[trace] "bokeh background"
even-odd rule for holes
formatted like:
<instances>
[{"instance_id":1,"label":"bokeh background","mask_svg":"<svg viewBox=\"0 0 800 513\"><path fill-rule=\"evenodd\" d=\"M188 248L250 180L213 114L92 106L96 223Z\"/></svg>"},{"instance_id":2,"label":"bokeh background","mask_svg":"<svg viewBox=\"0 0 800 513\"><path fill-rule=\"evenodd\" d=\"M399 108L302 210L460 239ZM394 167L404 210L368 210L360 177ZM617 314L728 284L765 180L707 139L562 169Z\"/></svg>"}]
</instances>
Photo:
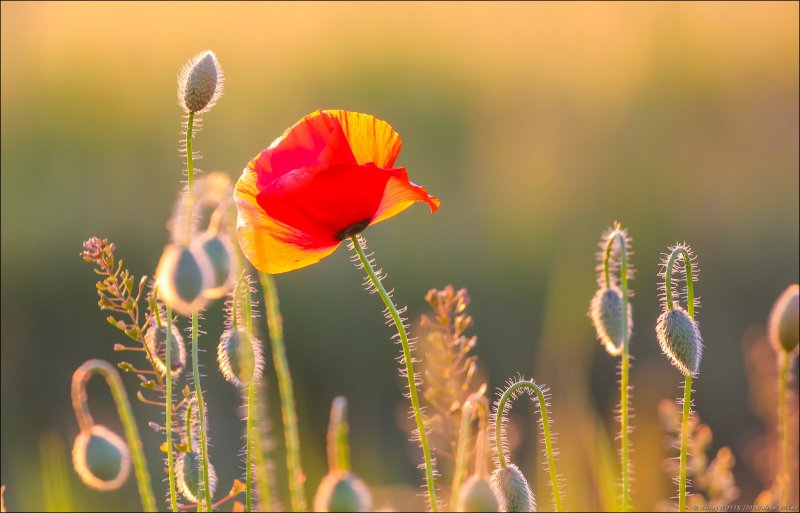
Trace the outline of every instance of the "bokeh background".
<instances>
[{"instance_id":1,"label":"bokeh background","mask_svg":"<svg viewBox=\"0 0 800 513\"><path fill-rule=\"evenodd\" d=\"M371 113L391 122L405 141L399 163L443 202L435 216L420 206L367 231L367 238L415 323L426 310L425 291L450 283L470 290L479 358L491 391L518 371L550 386L568 509L602 508L603 461L614 461L616 363L599 346L585 312L594 290L594 255L600 234L616 219L630 229L635 249L633 368L635 503L647 510L676 493L662 462L669 454L656 412L659 399L678 397L681 378L659 351L652 329L659 311L656 286L660 255L672 243L686 240L696 249L701 267L699 316L706 347L694 405L714 432L713 449L729 445L737 458L736 477L746 505L772 480L771 468L759 468L765 424L751 395L744 349L761 338L772 302L789 283L798 281L798 3L259 3L2 3L2 425L0 467L9 508L31 511L59 504L42 485L41 449L67 452L78 429L68 400L70 373L87 358L120 359L111 346L122 339L97 309L93 272L78 256L82 241L94 234L111 239L134 274L152 274L168 235L165 226L180 184L182 163L177 152L181 113L176 104L176 73L199 50L214 49L226 73L225 96L208 115L195 142L202 170L225 170L234 179L251 157L302 116L318 108L343 108ZM294 374L309 496L325 471L324 432L331 398L341 393L350 399L353 466L374 487L378 506L413 505L421 478L415 467L418 454L400 425L406 406L379 300L362 292L361 279L343 248L319 265L278 277L291 368ZM204 341L213 461L225 490L241 469L237 393L221 379L212 361L221 318L218 305L209 312ZM513 415L522 441L514 456L537 489L541 508L550 504L529 409L520 404ZM133 483L109 496L86 490L70 470L68 498L73 508L101 510L139 507ZM159 489L158 435L145 427L156 412L137 403L136 412ZM270 372L271 404L280 492L286 498L280 425ZM99 385L92 389L95 414L118 429L109 394ZM136 379L125 377L132 394Z\"/></svg>"}]
</instances>

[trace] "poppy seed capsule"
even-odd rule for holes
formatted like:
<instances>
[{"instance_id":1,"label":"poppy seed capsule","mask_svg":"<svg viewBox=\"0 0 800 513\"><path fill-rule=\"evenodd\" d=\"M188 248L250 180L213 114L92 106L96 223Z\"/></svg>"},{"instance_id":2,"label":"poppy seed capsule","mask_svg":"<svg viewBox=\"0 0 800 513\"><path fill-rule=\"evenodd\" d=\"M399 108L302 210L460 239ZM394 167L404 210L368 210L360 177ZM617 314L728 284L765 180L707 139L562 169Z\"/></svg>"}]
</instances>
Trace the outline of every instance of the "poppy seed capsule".
<instances>
[{"instance_id":1,"label":"poppy seed capsule","mask_svg":"<svg viewBox=\"0 0 800 513\"><path fill-rule=\"evenodd\" d=\"M622 352L624 342L623 335L623 299L621 291L616 287L607 288L603 287L598 290L592 299L589 313L599 339L601 343L610 355L617 356ZM627 304L627 340L632 335L632 309L630 304Z\"/></svg>"},{"instance_id":2,"label":"poppy seed capsule","mask_svg":"<svg viewBox=\"0 0 800 513\"><path fill-rule=\"evenodd\" d=\"M167 327L165 322L160 328L153 317L148 324L144 337L144 341L150 355L152 355L153 361L158 371L162 375L166 375L166 349ZM173 380L177 378L185 367L187 355L183 338L177 326L173 322L172 329L170 355L171 376Z\"/></svg>"},{"instance_id":3,"label":"poppy seed capsule","mask_svg":"<svg viewBox=\"0 0 800 513\"><path fill-rule=\"evenodd\" d=\"M487 480L476 475L473 475L463 484L459 494L457 505L457 511L466 512L497 512L499 507L497 497L490 484Z\"/></svg>"},{"instance_id":4,"label":"poppy seed capsule","mask_svg":"<svg viewBox=\"0 0 800 513\"><path fill-rule=\"evenodd\" d=\"M314 501L314 511L327 512L355 512L370 511L372 507L371 495L365 484L353 474L344 472L331 472L326 475L320 483Z\"/></svg>"},{"instance_id":5,"label":"poppy seed capsule","mask_svg":"<svg viewBox=\"0 0 800 513\"><path fill-rule=\"evenodd\" d=\"M188 500L194 503L198 503L201 489L203 485L202 468L202 460L198 452L190 451L180 455L175 466L175 474L177 486L184 497ZM215 492L217 481L216 473L213 465L209 462L208 466L209 478L210 496L213 498Z\"/></svg>"},{"instance_id":6,"label":"poppy seed capsule","mask_svg":"<svg viewBox=\"0 0 800 513\"><path fill-rule=\"evenodd\" d=\"M119 489L126 481L130 471L130 457L127 445L121 437L112 431L101 425L93 425L88 429L82 430L75 440L72 453L74 467L83 482L89 487L102 491L109 491Z\"/></svg>"},{"instance_id":7,"label":"poppy seed capsule","mask_svg":"<svg viewBox=\"0 0 800 513\"><path fill-rule=\"evenodd\" d=\"M800 314L800 286L797 284L792 284L783 292L776 302L772 309L769 320L769 338L771 343L776 351L784 350L788 353L797 350L800 337L800 331L798 318Z\"/></svg>"},{"instance_id":8,"label":"poppy seed capsule","mask_svg":"<svg viewBox=\"0 0 800 513\"><path fill-rule=\"evenodd\" d=\"M257 381L261 376L263 368L263 355L262 344L258 339L243 331L230 328L224 331L220 339L217 353L220 370L226 380L238 387L243 388L249 385L253 378Z\"/></svg>"},{"instance_id":9,"label":"poppy seed capsule","mask_svg":"<svg viewBox=\"0 0 800 513\"><path fill-rule=\"evenodd\" d=\"M193 309L201 309L205 304L206 299L203 293L205 289L209 287L212 273L208 260L202 254L198 255L187 247L170 244L165 248L156 270L156 277L163 300L176 312L185 316L190 316Z\"/></svg>"},{"instance_id":10,"label":"poppy seed capsule","mask_svg":"<svg viewBox=\"0 0 800 513\"><path fill-rule=\"evenodd\" d=\"M203 295L209 299L218 299L225 295L233 282L234 276L233 262L231 258L232 253L227 239L217 234L211 233L207 233L199 239L193 245L194 252L200 251L207 260L210 265L211 275L211 281L207 288L203 289Z\"/></svg>"},{"instance_id":11,"label":"poppy seed capsule","mask_svg":"<svg viewBox=\"0 0 800 513\"><path fill-rule=\"evenodd\" d=\"M656 329L657 339L662 350L676 368L685 376L694 375L698 372L703 348L701 336L696 321L680 306L661 314L657 320Z\"/></svg>"},{"instance_id":12,"label":"poppy seed capsule","mask_svg":"<svg viewBox=\"0 0 800 513\"><path fill-rule=\"evenodd\" d=\"M535 498L527 481L517 466L509 463L506 467L496 469L492 475L491 480L491 486L498 500L500 511L507 512L536 512L536 503Z\"/></svg>"},{"instance_id":13,"label":"poppy seed capsule","mask_svg":"<svg viewBox=\"0 0 800 513\"><path fill-rule=\"evenodd\" d=\"M217 59L214 53L209 50L198 54L187 62L182 69L178 78L178 96L180 104L186 112L206 112L211 108L222 93L223 75Z\"/></svg>"}]
</instances>

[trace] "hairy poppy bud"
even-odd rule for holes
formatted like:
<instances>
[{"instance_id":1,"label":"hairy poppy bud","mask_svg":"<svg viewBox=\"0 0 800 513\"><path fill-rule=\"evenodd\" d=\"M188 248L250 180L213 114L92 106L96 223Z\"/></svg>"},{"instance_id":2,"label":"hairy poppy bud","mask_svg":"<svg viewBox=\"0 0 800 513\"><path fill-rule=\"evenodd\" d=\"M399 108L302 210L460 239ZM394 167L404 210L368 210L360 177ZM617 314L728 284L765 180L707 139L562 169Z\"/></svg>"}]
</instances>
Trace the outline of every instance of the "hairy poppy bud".
<instances>
[{"instance_id":1,"label":"hairy poppy bud","mask_svg":"<svg viewBox=\"0 0 800 513\"><path fill-rule=\"evenodd\" d=\"M154 317L149 323L144 335L144 341L150 355L152 356L154 363L160 374L166 375L166 351L167 329L166 323L159 327ZM173 322L170 340L170 363L172 379L176 379L185 367L187 355L183 338L177 326Z\"/></svg>"},{"instance_id":2,"label":"hairy poppy bud","mask_svg":"<svg viewBox=\"0 0 800 513\"><path fill-rule=\"evenodd\" d=\"M201 309L205 304L206 298L203 293L211 281L211 271L208 259L198 255L185 246L170 244L165 248L156 270L156 277L163 300L172 307L175 312L185 316L191 315L192 309Z\"/></svg>"},{"instance_id":3,"label":"hairy poppy bud","mask_svg":"<svg viewBox=\"0 0 800 513\"><path fill-rule=\"evenodd\" d=\"M365 484L353 474L345 472L331 472L324 477L319 486L314 501L314 511L327 512L355 512L370 511L372 507L371 496Z\"/></svg>"},{"instance_id":4,"label":"hairy poppy bud","mask_svg":"<svg viewBox=\"0 0 800 513\"><path fill-rule=\"evenodd\" d=\"M702 354L703 346L701 336L696 322L683 308L677 307L661 314L657 320L656 329L657 339L662 350L676 368L685 376L694 375L698 372Z\"/></svg>"},{"instance_id":5,"label":"hairy poppy bud","mask_svg":"<svg viewBox=\"0 0 800 513\"><path fill-rule=\"evenodd\" d=\"M185 498L194 503L198 503L201 489L203 485L203 479L202 475L203 469L202 464L202 460L199 453L195 451L190 451L180 455L175 466L175 473L177 486ZM217 478L213 465L209 462L208 467L209 477L210 497L213 497L216 488Z\"/></svg>"},{"instance_id":6,"label":"hairy poppy bud","mask_svg":"<svg viewBox=\"0 0 800 513\"><path fill-rule=\"evenodd\" d=\"M253 379L260 380L263 368L263 354L262 345L260 341L246 332L228 327L222 334L218 347L218 361L221 372L226 380L238 387L243 388L249 385Z\"/></svg>"},{"instance_id":7,"label":"hairy poppy bud","mask_svg":"<svg viewBox=\"0 0 800 513\"><path fill-rule=\"evenodd\" d=\"M75 440L72 453L74 467L83 482L89 487L103 491L109 491L118 489L125 483L130 471L130 456L127 444L120 436L102 425L93 425L87 429L82 430Z\"/></svg>"},{"instance_id":8,"label":"hairy poppy bud","mask_svg":"<svg viewBox=\"0 0 800 513\"><path fill-rule=\"evenodd\" d=\"M774 305L769 318L769 339L776 351L782 350L788 352L797 351L800 334L798 317L800 314L800 286L797 284L792 284L783 292Z\"/></svg>"},{"instance_id":9,"label":"hairy poppy bud","mask_svg":"<svg viewBox=\"0 0 800 513\"><path fill-rule=\"evenodd\" d=\"M601 343L609 354L613 356L619 355L622 351L624 342L623 333L623 299L621 291L616 287L607 288L603 287L598 290L591 301L589 314ZM632 331L632 307L627 305L627 329L626 338L630 338Z\"/></svg>"},{"instance_id":10,"label":"hairy poppy bud","mask_svg":"<svg viewBox=\"0 0 800 513\"><path fill-rule=\"evenodd\" d=\"M457 503L457 511L466 512L497 512L499 507L497 497L490 484L487 480L476 475L473 475L464 482L460 491Z\"/></svg>"},{"instance_id":11,"label":"hairy poppy bud","mask_svg":"<svg viewBox=\"0 0 800 513\"><path fill-rule=\"evenodd\" d=\"M532 512L536 511L536 503L534 495L524 476L516 465L509 464L505 467L496 469L492 475L491 484L499 503L500 511L507 512Z\"/></svg>"},{"instance_id":12,"label":"hairy poppy bud","mask_svg":"<svg viewBox=\"0 0 800 513\"><path fill-rule=\"evenodd\" d=\"M178 96L181 107L187 112L206 112L213 106L222 93L224 77L215 54L211 51L205 51L196 55L185 64L178 77Z\"/></svg>"},{"instance_id":13,"label":"hairy poppy bud","mask_svg":"<svg viewBox=\"0 0 800 513\"><path fill-rule=\"evenodd\" d=\"M233 283L234 277L234 271L231 248L227 238L215 233L208 232L191 245L195 254L199 251L206 260L210 264L211 276L211 281L206 289L203 290L203 295L209 299L217 299L226 294Z\"/></svg>"}]
</instances>

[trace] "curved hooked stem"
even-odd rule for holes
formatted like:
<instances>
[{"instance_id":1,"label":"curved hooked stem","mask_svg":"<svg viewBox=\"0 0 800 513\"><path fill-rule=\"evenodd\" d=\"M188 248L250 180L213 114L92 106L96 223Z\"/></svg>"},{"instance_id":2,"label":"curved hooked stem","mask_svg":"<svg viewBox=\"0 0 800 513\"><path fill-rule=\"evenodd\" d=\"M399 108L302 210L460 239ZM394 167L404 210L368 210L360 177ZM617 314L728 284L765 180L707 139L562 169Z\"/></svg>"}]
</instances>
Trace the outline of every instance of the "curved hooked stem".
<instances>
[{"instance_id":1,"label":"curved hooked stem","mask_svg":"<svg viewBox=\"0 0 800 513\"><path fill-rule=\"evenodd\" d=\"M484 395L472 393L462 406L461 419L455 462L455 468L451 492L451 511L456 511L460 489L464 481L467 472L468 442L470 427L474 419L478 417L478 427L475 440L475 463L474 474L480 477L485 475L486 458L485 449L488 430L489 410L488 401Z\"/></svg>"},{"instance_id":2,"label":"curved hooked stem","mask_svg":"<svg viewBox=\"0 0 800 513\"><path fill-rule=\"evenodd\" d=\"M605 284L607 288L611 287L609 264L614 241L618 241L620 254L620 284L622 300L622 338L620 373L620 411L621 433L622 511L628 511L630 507L630 459L629 436L629 381L630 367L628 327L628 310L629 306L628 283L628 267L627 240L625 235L622 231L619 223L615 223L614 228L607 241L603 261L603 269Z\"/></svg>"},{"instance_id":3,"label":"curved hooked stem","mask_svg":"<svg viewBox=\"0 0 800 513\"><path fill-rule=\"evenodd\" d=\"M337 396L333 401L331 409L327 435L327 443L329 472L349 473L350 469L349 426L347 420L347 399L343 396Z\"/></svg>"},{"instance_id":4,"label":"curved hooked stem","mask_svg":"<svg viewBox=\"0 0 800 513\"><path fill-rule=\"evenodd\" d=\"M495 446L497 454L499 467L504 469L507 465L505 451L503 444L505 422L503 421L508 401L515 397L517 392L521 389L525 389L536 394L536 398L541 416L541 421L550 478L556 511L563 511L561 501L559 482L555 464L554 451L551 435L546 399L542 390L537 384L529 380L521 380L514 383L504 391L497 404L495 415Z\"/></svg>"},{"instance_id":5,"label":"curved hooked stem","mask_svg":"<svg viewBox=\"0 0 800 513\"><path fill-rule=\"evenodd\" d=\"M675 306L673 297L672 284L674 268L678 258L682 258L684 265L687 296L687 312L690 318L694 319L695 302L693 289L694 273L692 262L692 257L687 248L678 244L671 252L667 261L664 277L665 297L667 311L673 310ZM687 487L688 437L689 420L691 414L692 374L687 374L685 378L682 411L679 462L679 492L678 496L679 506L679 512L686 512Z\"/></svg>"},{"instance_id":6,"label":"curved hooked stem","mask_svg":"<svg viewBox=\"0 0 800 513\"><path fill-rule=\"evenodd\" d=\"M436 494L433 461L427 435L425 423L419 401L412 355L407 332L399 313L390 296L383 286L381 280L374 270L371 262L365 253L362 244L366 245L365 239L360 235L351 235L350 239L351 245L368 276L369 281L380 296L385 305L390 318L394 323L401 342L408 386L409 394L416 423L423 455L426 478L426 483L430 507L433 512L438 512L438 504Z\"/></svg>"},{"instance_id":7,"label":"curved hooked stem","mask_svg":"<svg viewBox=\"0 0 800 513\"><path fill-rule=\"evenodd\" d=\"M139 492L144 511L151 512L157 511L155 500L139 433L133 417L130 404L122 382L116 369L106 361L95 359L90 359L83 364L74 372L72 380L72 400L79 426L83 430L91 428L94 424L88 405L86 389L87 382L96 374L100 375L104 378L110 389L121 421L123 425L128 446L131 453Z\"/></svg>"}]
</instances>

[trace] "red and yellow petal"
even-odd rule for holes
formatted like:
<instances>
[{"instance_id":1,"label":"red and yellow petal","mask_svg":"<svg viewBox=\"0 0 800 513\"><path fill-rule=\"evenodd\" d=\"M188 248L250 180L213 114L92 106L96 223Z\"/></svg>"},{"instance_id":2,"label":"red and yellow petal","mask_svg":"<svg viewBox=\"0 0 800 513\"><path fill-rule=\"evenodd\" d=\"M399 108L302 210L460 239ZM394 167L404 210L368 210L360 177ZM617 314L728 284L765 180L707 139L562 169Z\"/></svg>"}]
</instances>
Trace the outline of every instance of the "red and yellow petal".
<instances>
[{"instance_id":1,"label":"red and yellow petal","mask_svg":"<svg viewBox=\"0 0 800 513\"><path fill-rule=\"evenodd\" d=\"M375 224L392 217L401 212L417 201L427 203L432 213L437 212L440 202L435 196L430 196L425 188L417 185L409 181L406 171L402 168L387 182L382 199L370 224Z\"/></svg>"},{"instance_id":2,"label":"red and yellow petal","mask_svg":"<svg viewBox=\"0 0 800 513\"><path fill-rule=\"evenodd\" d=\"M238 211L237 228L237 235L242 251L251 263L259 270L272 274L282 273L312 265L334 252L339 245L339 241L331 241L330 245L313 247L309 244L303 244L303 234L297 230L268 216L256 199L258 192L255 186L257 176L247 167L236 185L234 196Z\"/></svg>"},{"instance_id":3,"label":"red and yellow petal","mask_svg":"<svg viewBox=\"0 0 800 513\"><path fill-rule=\"evenodd\" d=\"M358 163L362 164L373 163L380 168L392 168L403 145L400 137L388 123L373 116L361 113L341 110L327 110L322 112L323 115L334 117L339 120L343 132L349 143L350 148Z\"/></svg>"}]
</instances>

